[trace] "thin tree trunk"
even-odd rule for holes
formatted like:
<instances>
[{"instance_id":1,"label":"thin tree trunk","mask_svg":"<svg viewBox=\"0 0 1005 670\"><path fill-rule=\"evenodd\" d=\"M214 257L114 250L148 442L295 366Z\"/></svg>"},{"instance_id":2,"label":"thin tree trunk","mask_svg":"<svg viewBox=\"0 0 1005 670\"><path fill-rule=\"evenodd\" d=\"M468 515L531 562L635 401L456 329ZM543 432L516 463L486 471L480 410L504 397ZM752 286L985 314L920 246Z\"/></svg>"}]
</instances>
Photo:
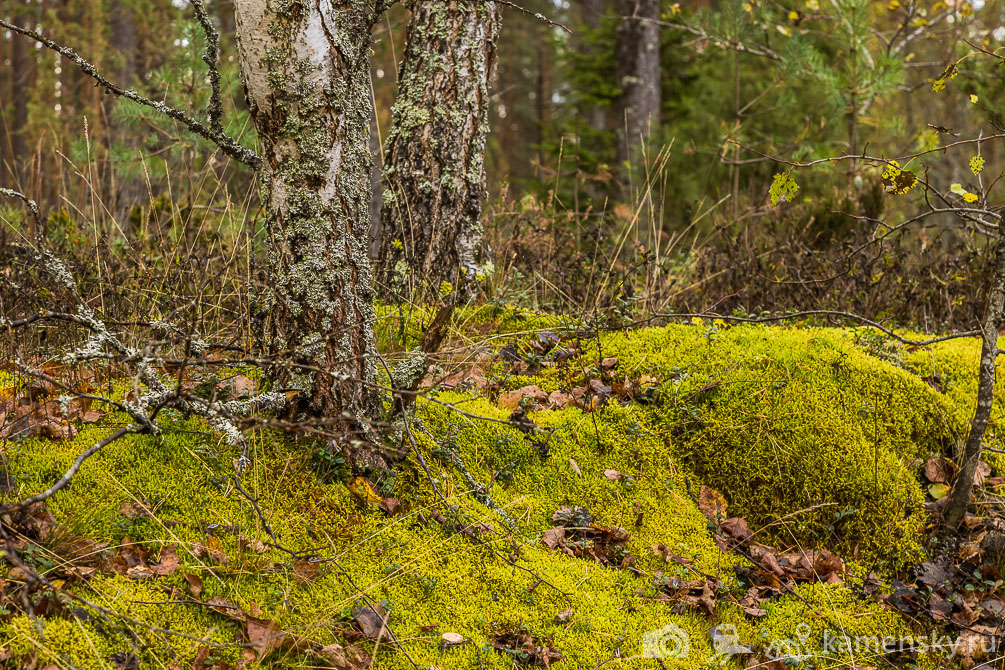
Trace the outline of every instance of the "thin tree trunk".
<instances>
[{"instance_id":1,"label":"thin tree trunk","mask_svg":"<svg viewBox=\"0 0 1005 670\"><path fill-rule=\"evenodd\" d=\"M273 355L318 368L316 372L278 369L277 384L302 390L311 412L332 418L343 432L369 435L368 420L377 413L378 401L372 385L375 381L374 314L371 269L367 253L370 190L369 113L370 102L368 60L373 3L365 0L286 2L275 0L236 0L236 25L242 70L248 101L262 147L261 194L267 213L266 277L257 307Z\"/></svg>"},{"instance_id":2,"label":"thin tree trunk","mask_svg":"<svg viewBox=\"0 0 1005 670\"><path fill-rule=\"evenodd\" d=\"M547 32L537 37L537 77L535 87L536 132L535 141L537 148L537 174L540 179L545 160L546 152L542 146L547 136L547 132L551 124L552 81L551 46L547 39ZM538 26L538 31L547 31L547 26Z\"/></svg>"},{"instance_id":3,"label":"thin tree trunk","mask_svg":"<svg viewBox=\"0 0 1005 670\"><path fill-rule=\"evenodd\" d=\"M976 472L982 452L982 444L991 416L996 375L997 343L999 332L1005 318L1005 239L999 238L996 242L992 281L988 296L984 323L978 383L977 405L964 448L962 466L954 479L951 497L945 513L945 528L950 531L956 531L964 519L971 495Z\"/></svg>"},{"instance_id":4,"label":"thin tree trunk","mask_svg":"<svg viewBox=\"0 0 1005 670\"><path fill-rule=\"evenodd\" d=\"M580 11L581 21L586 28L591 31L596 31L600 29L607 11L609 0L582 0ZM605 108L598 106L591 106L585 113L587 123L594 131L601 132L607 129ZM579 49L584 53L591 53L590 45L580 42Z\"/></svg>"},{"instance_id":5,"label":"thin tree trunk","mask_svg":"<svg viewBox=\"0 0 1005 670\"><path fill-rule=\"evenodd\" d=\"M659 125L661 101L660 26L660 0L617 0L617 6L621 22L618 29L616 75L616 84L622 91L617 104L618 144L618 158L620 163L630 160L636 148L648 139L652 129Z\"/></svg>"},{"instance_id":6,"label":"thin tree trunk","mask_svg":"<svg viewBox=\"0 0 1005 670\"><path fill-rule=\"evenodd\" d=\"M28 160L25 131L28 121L28 107L36 70L34 50L26 40L14 39L12 43L11 62L11 72L12 84L11 97L13 104L12 122L9 129L11 149L10 169L17 185L23 180L22 168ZM33 13L24 12L21 16L34 18ZM30 26L34 30L34 20Z\"/></svg>"},{"instance_id":7,"label":"thin tree trunk","mask_svg":"<svg viewBox=\"0 0 1005 670\"><path fill-rule=\"evenodd\" d=\"M111 44L118 55L118 65L115 82L124 88L132 88L137 80L137 28L132 7L122 0L112 0L110 7ZM117 222L128 240L132 233L129 215L131 208L143 201L146 191L144 184L140 179L118 180L112 169L112 178L104 180L112 192L106 193L106 202L112 203L113 211ZM102 105L111 141L134 146L135 142L126 129L117 127L112 118L118 99L113 96L105 96Z\"/></svg>"},{"instance_id":8,"label":"thin tree trunk","mask_svg":"<svg viewBox=\"0 0 1005 670\"><path fill-rule=\"evenodd\" d=\"M412 2L408 36L399 79L399 93L392 111L392 125L386 140L385 180L381 250L381 289L390 295L435 294L445 282L466 297L476 293L477 256L482 239L481 214L485 195L484 154L488 128L489 84L494 67L496 38L499 24L498 7L494 0L446 0L439 2Z\"/></svg>"}]
</instances>

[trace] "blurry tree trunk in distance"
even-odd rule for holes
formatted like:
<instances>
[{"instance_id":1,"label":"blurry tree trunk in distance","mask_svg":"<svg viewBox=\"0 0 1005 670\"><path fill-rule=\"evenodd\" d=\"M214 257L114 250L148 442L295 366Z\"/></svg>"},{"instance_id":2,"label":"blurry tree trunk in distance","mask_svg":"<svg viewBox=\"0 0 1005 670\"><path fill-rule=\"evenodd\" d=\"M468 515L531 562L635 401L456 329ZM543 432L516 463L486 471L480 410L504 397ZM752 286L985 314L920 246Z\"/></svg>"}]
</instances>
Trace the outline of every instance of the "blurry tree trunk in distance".
<instances>
[{"instance_id":1,"label":"blurry tree trunk in distance","mask_svg":"<svg viewBox=\"0 0 1005 670\"><path fill-rule=\"evenodd\" d=\"M600 30L611 0L583 0L580 9L581 22L587 30L595 31ZM595 105L583 111L589 127L598 132L604 132L607 128L605 108ZM589 53L590 45L580 42L579 47L584 53Z\"/></svg>"},{"instance_id":2,"label":"blurry tree trunk in distance","mask_svg":"<svg viewBox=\"0 0 1005 670\"><path fill-rule=\"evenodd\" d=\"M620 22L617 35L616 85L621 91L615 110L615 119L618 130L618 160L621 164L636 158L640 147L659 126L661 102L660 27L660 0L617 0L616 7Z\"/></svg>"},{"instance_id":3,"label":"blurry tree trunk in distance","mask_svg":"<svg viewBox=\"0 0 1005 670\"><path fill-rule=\"evenodd\" d=\"M117 58L114 81L124 88L133 88L142 77L137 70L137 27L134 7L125 0L111 0L109 10L111 46ZM110 178L105 180L105 185L112 191L106 194L106 201L120 227L127 237L131 236L129 213L132 207L144 201L146 190L143 180L133 177L117 178L112 168ZM127 146L134 143L133 134L124 128L117 127L112 118L118 98L106 95L103 100L104 115L108 122L112 142ZM137 159L134 152L129 159ZM134 171L124 171L127 175Z\"/></svg>"},{"instance_id":4,"label":"blurry tree trunk in distance","mask_svg":"<svg viewBox=\"0 0 1005 670\"><path fill-rule=\"evenodd\" d=\"M29 161L27 139L24 132L28 124L28 111L30 100L29 92L33 88L36 71L36 54L32 44L23 39L13 39L11 45L10 87L11 113L8 128L11 151L9 162L14 184L23 189L22 181L25 177L21 168ZM37 12L23 2L15 3L15 10L12 14L13 18L24 23L34 24L37 20Z\"/></svg>"}]
</instances>

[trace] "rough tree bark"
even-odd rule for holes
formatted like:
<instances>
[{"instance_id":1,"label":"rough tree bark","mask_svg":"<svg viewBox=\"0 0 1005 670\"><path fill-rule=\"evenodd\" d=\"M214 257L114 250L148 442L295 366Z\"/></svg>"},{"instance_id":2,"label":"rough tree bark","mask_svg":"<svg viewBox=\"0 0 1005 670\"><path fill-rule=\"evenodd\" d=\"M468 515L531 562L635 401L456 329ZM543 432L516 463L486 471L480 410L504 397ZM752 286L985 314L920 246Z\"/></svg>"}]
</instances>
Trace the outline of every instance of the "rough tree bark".
<instances>
[{"instance_id":1,"label":"rough tree bark","mask_svg":"<svg viewBox=\"0 0 1005 670\"><path fill-rule=\"evenodd\" d=\"M633 154L633 149L649 138L652 129L658 125L660 117L661 99L660 28L660 0L617 0L617 10L621 19L617 35L616 83L622 92L616 106L616 120L618 127L618 159L620 164L630 160Z\"/></svg>"},{"instance_id":2,"label":"rough tree bark","mask_svg":"<svg viewBox=\"0 0 1005 670\"><path fill-rule=\"evenodd\" d=\"M445 0L437 2L412 1L407 41L399 78L399 92L392 111L392 124L386 142L384 207L382 213L383 230L380 254L381 290L390 296L431 295L447 282L462 295L471 296L476 290L477 262L482 230L480 221L485 191L483 160L488 126L488 88L494 67L499 20L497 3L492 0Z\"/></svg>"},{"instance_id":3,"label":"rough tree bark","mask_svg":"<svg viewBox=\"0 0 1005 670\"><path fill-rule=\"evenodd\" d=\"M372 54L369 67L371 79L371 100L370 111L371 127L370 136L371 168L370 176L371 184L370 215L369 250L370 258L377 261L379 257L381 231L381 217L383 182L383 157L381 153L381 148L376 103L373 97L373 81L375 77Z\"/></svg>"},{"instance_id":4,"label":"rough tree bark","mask_svg":"<svg viewBox=\"0 0 1005 670\"><path fill-rule=\"evenodd\" d=\"M954 479L951 497L945 513L945 528L950 531L956 531L964 519L971 495L976 472L982 452L983 441L991 416L996 376L996 362L999 351L997 345L1000 330L1005 323L1005 238L1000 238L995 241L993 272L982 329L982 345L978 378L977 406L970 427L964 448L962 466Z\"/></svg>"},{"instance_id":5,"label":"rough tree bark","mask_svg":"<svg viewBox=\"0 0 1005 670\"><path fill-rule=\"evenodd\" d=\"M371 385L375 382L374 314L371 269L367 253L370 190L370 110L369 71L370 29L376 18L372 0L236 0L235 9L241 68L249 104L263 149L260 177L268 238L264 295L259 296L258 312L272 353L318 368L316 372L280 371L278 383L302 390L310 402L310 411L331 418L348 434L368 434L368 419L376 415L378 401Z\"/></svg>"}]
</instances>

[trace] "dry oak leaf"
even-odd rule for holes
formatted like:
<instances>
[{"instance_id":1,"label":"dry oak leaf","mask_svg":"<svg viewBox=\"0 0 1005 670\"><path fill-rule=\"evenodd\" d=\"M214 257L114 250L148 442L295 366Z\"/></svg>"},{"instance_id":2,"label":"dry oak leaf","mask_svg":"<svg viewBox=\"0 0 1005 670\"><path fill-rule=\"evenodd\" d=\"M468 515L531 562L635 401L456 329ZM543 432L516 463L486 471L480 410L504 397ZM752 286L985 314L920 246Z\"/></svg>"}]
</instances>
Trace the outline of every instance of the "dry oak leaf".
<instances>
[{"instance_id":1,"label":"dry oak leaf","mask_svg":"<svg viewBox=\"0 0 1005 670\"><path fill-rule=\"evenodd\" d=\"M691 565L693 560L673 553L663 543L659 543L650 546L656 556L664 559L665 561L687 566Z\"/></svg>"},{"instance_id":2,"label":"dry oak leaf","mask_svg":"<svg viewBox=\"0 0 1005 670\"><path fill-rule=\"evenodd\" d=\"M201 542L194 542L190 551L196 558L203 559L207 558L213 562L222 565L226 565L229 561L229 557L223 552L216 548L209 546Z\"/></svg>"},{"instance_id":3,"label":"dry oak leaf","mask_svg":"<svg viewBox=\"0 0 1005 670\"><path fill-rule=\"evenodd\" d=\"M239 540L239 546L243 549L248 548L257 553L264 553L268 551L268 546L263 543L262 541L257 538L248 539L242 534Z\"/></svg>"},{"instance_id":4,"label":"dry oak leaf","mask_svg":"<svg viewBox=\"0 0 1005 670\"><path fill-rule=\"evenodd\" d=\"M946 483L950 478L954 469L954 465L949 461L943 458L933 458L927 460L924 467L924 474L927 480L932 483Z\"/></svg>"},{"instance_id":5,"label":"dry oak leaf","mask_svg":"<svg viewBox=\"0 0 1005 670\"><path fill-rule=\"evenodd\" d=\"M991 474L991 467L984 460L979 461L974 475L974 486L977 487L983 486L984 483Z\"/></svg>"},{"instance_id":6,"label":"dry oak leaf","mask_svg":"<svg viewBox=\"0 0 1005 670\"><path fill-rule=\"evenodd\" d=\"M378 603L376 610L367 604L363 604L356 608L353 612L354 619L361 632L369 639L376 639L380 634L384 626L384 619L385 615L382 607Z\"/></svg>"},{"instance_id":7,"label":"dry oak leaf","mask_svg":"<svg viewBox=\"0 0 1005 670\"><path fill-rule=\"evenodd\" d=\"M153 571L148 567L140 565L137 565L127 569L126 574L130 579L141 580L153 578L155 575Z\"/></svg>"},{"instance_id":8,"label":"dry oak leaf","mask_svg":"<svg viewBox=\"0 0 1005 670\"><path fill-rule=\"evenodd\" d=\"M187 572L182 572L181 574L189 586L189 591L193 598L197 599L201 596L203 589L203 583L201 578L197 575Z\"/></svg>"},{"instance_id":9,"label":"dry oak leaf","mask_svg":"<svg viewBox=\"0 0 1005 670\"><path fill-rule=\"evenodd\" d=\"M549 408L554 409L563 409L574 403L575 399L572 395L559 390L555 390L548 395L547 402Z\"/></svg>"},{"instance_id":10,"label":"dry oak leaf","mask_svg":"<svg viewBox=\"0 0 1005 670\"><path fill-rule=\"evenodd\" d=\"M158 576L165 576L173 574L179 566L180 562L177 552L177 545L172 544L166 546L162 549L156 565L151 566L152 572Z\"/></svg>"},{"instance_id":11,"label":"dry oak leaf","mask_svg":"<svg viewBox=\"0 0 1005 670\"><path fill-rule=\"evenodd\" d=\"M401 513L402 507L401 501L396 498L391 497L383 499L381 506L390 516L396 516Z\"/></svg>"},{"instance_id":12,"label":"dry oak leaf","mask_svg":"<svg viewBox=\"0 0 1005 670\"><path fill-rule=\"evenodd\" d=\"M441 635L442 644L449 646L460 644L468 640L463 635L453 632L446 632Z\"/></svg>"},{"instance_id":13,"label":"dry oak leaf","mask_svg":"<svg viewBox=\"0 0 1005 670\"><path fill-rule=\"evenodd\" d=\"M498 401L498 406L505 409L512 410L519 408L525 396L533 399L536 404L542 404L548 402L549 395L536 385L528 385L501 395Z\"/></svg>"},{"instance_id":14,"label":"dry oak leaf","mask_svg":"<svg viewBox=\"0 0 1005 670\"><path fill-rule=\"evenodd\" d=\"M723 495L716 490L703 484L700 489L698 503L699 508L709 521L718 521L726 519L727 503Z\"/></svg>"},{"instance_id":15,"label":"dry oak leaf","mask_svg":"<svg viewBox=\"0 0 1005 670\"><path fill-rule=\"evenodd\" d=\"M545 531L542 537L542 543L548 548L552 550L556 550L563 544L565 537L565 529L561 527L554 527Z\"/></svg>"},{"instance_id":16,"label":"dry oak leaf","mask_svg":"<svg viewBox=\"0 0 1005 670\"><path fill-rule=\"evenodd\" d=\"M305 584L311 582L316 578L320 568L320 563L304 560L294 560L292 570L295 580L301 584Z\"/></svg>"},{"instance_id":17,"label":"dry oak leaf","mask_svg":"<svg viewBox=\"0 0 1005 670\"><path fill-rule=\"evenodd\" d=\"M265 657L281 644L286 636L286 632L280 629L276 623L270 620L248 615L246 619L246 626L248 639L259 660Z\"/></svg>"}]
</instances>

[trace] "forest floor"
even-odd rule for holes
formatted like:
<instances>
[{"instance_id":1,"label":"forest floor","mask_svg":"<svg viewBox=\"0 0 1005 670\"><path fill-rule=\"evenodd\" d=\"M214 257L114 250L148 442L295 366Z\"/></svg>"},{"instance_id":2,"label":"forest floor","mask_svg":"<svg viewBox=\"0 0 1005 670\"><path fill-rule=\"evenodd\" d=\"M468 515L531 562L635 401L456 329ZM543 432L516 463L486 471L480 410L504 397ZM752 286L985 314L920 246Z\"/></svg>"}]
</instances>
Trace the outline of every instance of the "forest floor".
<instances>
[{"instance_id":1,"label":"forest floor","mask_svg":"<svg viewBox=\"0 0 1005 670\"><path fill-rule=\"evenodd\" d=\"M19 533L15 543L27 569L5 567L0 575L0 659L10 668L510 668L523 666L584 668L1001 667L1003 583L1005 457L992 450L981 469L976 514L968 515L962 537L940 540L935 523L953 473L953 456L974 406L979 341L956 340L924 348L904 347L868 328L730 326L720 321L602 331L516 309L487 306L458 311L406 422L389 429L388 467L362 471L319 438L286 438L267 428L249 434L251 465L236 477L237 452L197 417L162 415L163 434L118 440L89 459L64 491L3 521ZM50 487L82 451L120 426L124 417L53 397L55 389L0 372L4 501L19 500ZM379 338L388 356L413 349L432 313L385 311ZM230 367L185 378L192 392L246 397L258 387L257 370ZM128 382L90 379L120 398L132 393ZM992 433L990 449L1005 447Z\"/></svg>"}]
</instances>

